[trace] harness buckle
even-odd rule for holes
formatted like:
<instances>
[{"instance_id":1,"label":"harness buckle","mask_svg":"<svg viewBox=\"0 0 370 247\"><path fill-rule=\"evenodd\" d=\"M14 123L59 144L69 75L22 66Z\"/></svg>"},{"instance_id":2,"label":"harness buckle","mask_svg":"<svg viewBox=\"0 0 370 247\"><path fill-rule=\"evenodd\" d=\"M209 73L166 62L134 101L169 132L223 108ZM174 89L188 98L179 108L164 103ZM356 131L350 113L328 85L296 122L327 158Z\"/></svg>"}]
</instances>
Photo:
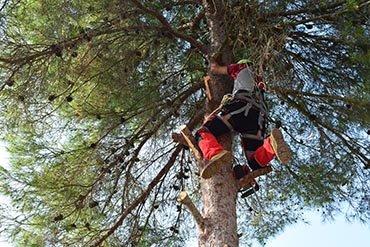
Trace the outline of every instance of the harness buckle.
<instances>
[{"instance_id":1,"label":"harness buckle","mask_svg":"<svg viewBox=\"0 0 370 247\"><path fill-rule=\"evenodd\" d=\"M266 91L267 87L265 83L263 81L259 81L261 82L258 82L257 86L260 90L265 91Z\"/></svg>"}]
</instances>

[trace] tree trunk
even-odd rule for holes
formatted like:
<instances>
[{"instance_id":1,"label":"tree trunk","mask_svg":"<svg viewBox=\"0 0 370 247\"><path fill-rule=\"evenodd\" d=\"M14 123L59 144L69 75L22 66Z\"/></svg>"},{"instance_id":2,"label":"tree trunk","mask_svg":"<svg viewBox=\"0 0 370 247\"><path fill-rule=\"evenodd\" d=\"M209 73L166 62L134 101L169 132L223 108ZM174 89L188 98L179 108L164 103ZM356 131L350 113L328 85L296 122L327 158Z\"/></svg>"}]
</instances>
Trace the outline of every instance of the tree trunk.
<instances>
[{"instance_id":1,"label":"tree trunk","mask_svg":"<svg viewBox=\"0 0 370 247\"><path fill-rule=\"evenodd\" d=\"M204 230L199 233L199 246L225 247L226 246L233 247L238 246L236 214L236 204L237 188L236 181L232 174L232 161L230 160L229 164L225 165L222 169L220 173L209 179L205 180L201 179L201 189L203 205L203 217L205 218ZM225 43L227 39L225 16L227 12L222 0L202 0L206 11L207 20L210 31L211 43L210 52L211 56L218 52L219 56L218 61L228 65L232 60L232 54ZM206 113L212 112L219 104L224 94L231 92L233 84L229 77L223 76L213 76L210 85L210 89L212 96L212 100L207 102L206 109ZM232 142L232 135L225 135L218 139L226 150L231 150Z\"/></svg>"}]
</instances>

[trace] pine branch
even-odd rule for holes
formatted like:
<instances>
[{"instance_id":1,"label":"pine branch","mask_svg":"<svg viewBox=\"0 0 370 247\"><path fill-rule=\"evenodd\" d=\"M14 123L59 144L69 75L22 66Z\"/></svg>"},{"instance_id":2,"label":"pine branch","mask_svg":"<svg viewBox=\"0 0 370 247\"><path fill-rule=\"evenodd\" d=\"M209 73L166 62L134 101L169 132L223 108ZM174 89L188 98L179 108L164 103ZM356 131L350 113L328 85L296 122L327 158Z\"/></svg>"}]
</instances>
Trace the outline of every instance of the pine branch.
<instances>
[{"instance_id":1,"label":"pine branch","mask_svg":"<svg viewBox=\"0 0 370 247\"><path fill-rule=\"evenodd\" d=\"M282 17L295 16L301 14L316 14L332 12L332 10L341 6L345 4L348 1L340 1L326 5L317 7L312 7L311 2L310 5L300 9L295 10L291 10L275 12L267 13L262 16L264 18L271 18Z\"/></svg>"},{"instance_id":2,"label":"pine branch","mask_svg":"<svg viewBox=\"0 0 370 247\"><path fill-rule=\"evenodd\" d=\"M314 93L303 91L296 90L287 88L286 87L270 86L271 91L275 91L277 93L281 95L292 95L292 96L300 98L301 97L309 97L325 99L332 100L338 100L344 102L356 102L356 100L348 97L331 94L322 94Z\"/></svg>"},{"instance_id":3,"label":"pine branch","mask_svg":"<svg viewBox=\"0 0 370 247\"><path fill-rule=\"evenodd\" d=\"M182 149L181 145L177 145L176 149L173 152L167 163L153 179L148 185L145 191L139 196L128 206L125 209L121 214L121 215L118 219L114 224L114 225L110 227L106 234L105 234L91 245L93 247L97 247L99 246L122 225L124 220L131 212L133 210L140 204L144 202L149 195L150 193L156 185L160 182L162 178L171 168L174 164L178 155Z\"/></svg>"},{"instance_id":4,"label":"pine branch","mask_svg":"<svg viewBox=\"0 0 370 247\"><path fill-rule=\"evenodd\" d=\"M199 51L206 55L208 54L208 49L202 44L196 40L192 37L179 32L173 28L169 22L167 21L165 17L156 11L152 9L150 9L141 4L140 1L136 0L130 0L134 5L145 12L154 17L162 24L165 29L169 31L169 33L176 37L186 41L190 43L193 46L199 49Z\"/></svg>"},{"instance_id":5,"label":"pine branch","mask_svg":"<svg viewBox=\"0 0 370 247\"><path fill-rule=\"evenodd\" d=\"M335 129L334 127L330 126L326 123L325 123L316 117L313 120L313 114L312 114L306 109L301 105L287 96L285 98L289 104L299 111L302 114L312 121L311 122L319 128L319 126L321 126L331 132L341 140L352 154L356 154L366 165L369 161L369 159L357 148L356 147L356 143L352 142L350 143L351 138L347 137L349 136L344 137L345 135L344 133L340 133L340 130Z\"/></svg>"},{"instance_id":6,"label":"pine branch","mask_svg":"<svg viewBox=\"0 0 370 247\"><path fill-rule=\"evenodd\" d=\"M0 8L0 12L5 8L9 1L10 0L5 0Z\"/></svg>"},{"instance_id":7,"label":"pine branch","mask_svg":"<svg viewBox=\"0 0 370 247\"><path fill-rule=\"evenodd\" d=\"M188 195L189 194L185 191L182 191L178 196L177 201L186 206L194 218L199 228L203 231L204 227L204 219L201 214L192 201Z\"/></svg>"}]
</instances>

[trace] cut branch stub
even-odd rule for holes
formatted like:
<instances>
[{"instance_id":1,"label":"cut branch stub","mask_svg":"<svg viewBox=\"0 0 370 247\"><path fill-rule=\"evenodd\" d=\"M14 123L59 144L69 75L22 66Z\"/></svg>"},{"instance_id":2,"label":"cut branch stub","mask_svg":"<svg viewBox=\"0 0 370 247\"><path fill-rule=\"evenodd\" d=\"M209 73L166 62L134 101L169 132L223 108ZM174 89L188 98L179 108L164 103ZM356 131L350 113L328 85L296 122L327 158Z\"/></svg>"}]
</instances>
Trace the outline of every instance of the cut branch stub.
<instances>
[{"instance_id":1,"label":"cut branch stub","mask_svg":"<svg viewBox=\"0 0 370 247\"><path fill-rule=\"evenodd\" d=\"M204 77L205 90L206 92L207 98L210 102L212 100L212 96L209 83L210 83L211 78L210 76L205 76L207 77Z\"/></svg>"},{"instance_id":2,"label":"cut branch stub","mask_svg":"<svg viewBox=\"0 0 370 247\"><path fill-rule=\"evenodd\" d=\"M241 188L250 187L252 182L254 182L254 178L255 178L268 173L272 171L272 170L271 166L269 166L253 171L246 176L239 180L239 188Z\"/></svg>"},{"instance_id":3,"label":"cut branch stub","mask_svg":"<svg viewBox=\"0 0 370 247\"><path fill-rule=\"evenodd\" d=\"M204 219L199 211L193 203L188 195L189 194L185 191L183 191L179 193L177 200L180 203L186 206L194 218L197 224L202 231L203 231L204 227Z\"/></svg>"},{"instance_id":4,"label":"cut branch stub","mask_svg":"<svg viewBox=\"0 0 370 247\"><path fill-rule=\"evenodd\" d=\"M202 153L201 153L194 137L189 129L185 124L184 126L182 126L180 131L182 135L187 143L189 147L193 153L195 157L198 161L202 161Z\"/></svg>"}]
</instances>

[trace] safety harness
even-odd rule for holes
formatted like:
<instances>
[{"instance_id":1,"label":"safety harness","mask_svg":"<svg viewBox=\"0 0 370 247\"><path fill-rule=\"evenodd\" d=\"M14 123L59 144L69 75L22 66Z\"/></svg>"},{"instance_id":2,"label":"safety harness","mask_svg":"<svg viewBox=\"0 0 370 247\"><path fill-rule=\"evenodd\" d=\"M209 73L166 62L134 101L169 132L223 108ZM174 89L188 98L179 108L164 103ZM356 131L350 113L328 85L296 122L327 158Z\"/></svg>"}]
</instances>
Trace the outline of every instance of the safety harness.
<instances>
[{"instance_id":1,"label":"safety harness","mask_svg":"<svg viewBox=\"0 0 370 247\"><path fill-rule=\"evenodd\" d=\"M219 108L221 112L227 105L231 105L236 102L241 101L246 104L240 108L227 113L221 116L217 114L217 115L230 130L234 131L233 127L228 120L234 115L244 112L244 116L247 116L251 108L253 108L259 111L258 122L259 130L258 128L257 134L240 133L241 136L245 138L257 140L263 140L265 137L265 128L264 124L267 122L268 114L268 109L265 102L263 93L265 89L261 89L261 82L254 85L254 90L251 92L244 90L240 90L233 94L228 94L223 97L221 104Z\"/></svg>"}]
</instances>

